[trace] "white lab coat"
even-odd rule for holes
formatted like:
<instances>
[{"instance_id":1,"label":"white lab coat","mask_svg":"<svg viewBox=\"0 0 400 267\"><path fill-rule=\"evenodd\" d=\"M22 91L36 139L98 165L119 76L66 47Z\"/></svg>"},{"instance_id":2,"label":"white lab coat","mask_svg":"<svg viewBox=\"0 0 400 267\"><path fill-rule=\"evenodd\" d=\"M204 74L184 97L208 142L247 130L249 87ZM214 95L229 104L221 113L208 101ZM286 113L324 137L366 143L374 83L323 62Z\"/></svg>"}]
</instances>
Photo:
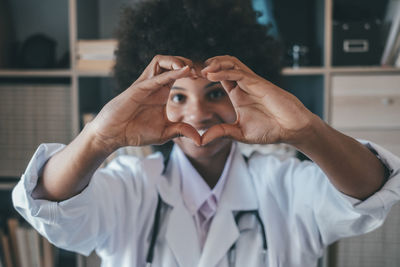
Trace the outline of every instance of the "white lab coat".
<instances>
[{"instance_id":1,"label":"white lab coat","mask_svg":"<svg viewBox=\"0 0 400 267\"><path fill-rule=\"evenodd\" d=\"M194 221L186 208L182 199L180 185L181 180L175 156L172 155L165 173L163 174L163 159L159 153L143 160L127 156L118 157L107 168L98 170L85 190L77 196L59 203L43 200L34 200L30 195L36 183L41 168L48 158L63 147L57 144L47 144L39 147L22 178L13 192L13 201L16 209L42 234L57 246L87 255L94 249L101 258L103 267L144 266L153 224L158 194L163 201L162 219L155 250L153 266L208 267L228 267L227 252L236 241L236 266L254 267L258 266L315 266L325 246L340 238L367 232L379 227L383 222L391 207L400 197L399 159L377 145L373 145L382 159L392 170L391 177L381 190L362 202L344 195L335 189L321 170L315 164L291 159L282 161L273 156L253 154L246 163L238 149L234 155L232 166L204 247L201 251ZM266 231L268 245L267 262L263 265L261 252L262 242L260 227L253 215L246 215L237 226L233 217L237 211L258 209Z\"/></svg>"}]
</instances>

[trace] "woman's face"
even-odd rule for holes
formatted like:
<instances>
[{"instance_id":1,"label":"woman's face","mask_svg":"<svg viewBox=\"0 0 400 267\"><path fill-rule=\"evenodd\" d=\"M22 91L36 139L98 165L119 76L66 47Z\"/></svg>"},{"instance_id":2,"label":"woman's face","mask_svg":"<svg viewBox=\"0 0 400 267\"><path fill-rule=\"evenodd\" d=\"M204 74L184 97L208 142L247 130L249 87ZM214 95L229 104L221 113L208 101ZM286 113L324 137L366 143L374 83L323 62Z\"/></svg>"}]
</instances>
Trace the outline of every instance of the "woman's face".
<instances>
[{"instance_id":1,"label":"woman's face","mask_svg":"<svg viewBox=\"0 0 400 267\"><path fill-rule=\"evenodd\" d=\"M197 78L183 78L176 81L171 89L167 105L167 115L169 119L174 122L184 122L193 126L201 135L213 125L224 123L233 123L236 119L236 113L228 96L220 83L211 82L200 76ZM227 138L223 138L217 139L204 146L198 147L191 139L184 137L178 137L173 140L188 157L197 159L210 158L231 144L231 140ZM201 70L197 67L197 71Z\"/></svg>"}]
</instances>

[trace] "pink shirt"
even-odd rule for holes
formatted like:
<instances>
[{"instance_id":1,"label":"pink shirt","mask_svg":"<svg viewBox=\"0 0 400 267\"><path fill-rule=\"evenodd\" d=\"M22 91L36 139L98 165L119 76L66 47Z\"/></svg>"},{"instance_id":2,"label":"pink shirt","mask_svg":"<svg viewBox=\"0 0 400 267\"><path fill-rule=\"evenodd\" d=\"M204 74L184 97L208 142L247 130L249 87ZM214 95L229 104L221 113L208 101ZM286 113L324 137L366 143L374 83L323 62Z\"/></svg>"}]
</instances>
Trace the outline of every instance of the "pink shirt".
<instances>
[{"instance_id":1,"label":"pink shirt","mask_svg":"<svg viewBox=\"0 0 400 267\"><path fill-rule=\"evenodd\" d=\"M233 143L222 173L217 183L212 190L193 166L180 148L176 144L174 147L174 152L177 156L180 173L182 181L181 186L181 191L185 205L194 218L199 237L201 247L203 248L212 219L217 209L218 202L222 194L223 189L227 179L227 174L230 167L233 155L237 145Z\"/></svg>"}]
</instances>

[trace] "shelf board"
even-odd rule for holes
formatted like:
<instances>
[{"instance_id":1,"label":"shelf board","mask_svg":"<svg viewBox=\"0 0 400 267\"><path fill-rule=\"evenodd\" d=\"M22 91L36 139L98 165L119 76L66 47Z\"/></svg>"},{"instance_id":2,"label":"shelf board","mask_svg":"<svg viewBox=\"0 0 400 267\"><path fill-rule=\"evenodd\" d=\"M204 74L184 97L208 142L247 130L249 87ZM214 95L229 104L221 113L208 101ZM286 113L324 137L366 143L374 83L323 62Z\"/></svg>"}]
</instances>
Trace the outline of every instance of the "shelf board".
<instances>
[{"instance_id":1,"label":"shelf board","mask_svg":"<svg viewBox=\"0 0 400 267\"><path fill-rule=\"evenodd\" d=\"M111 77L112 75L112 70L90 70L92 71L87 70L83 71L84 70L77 70L77 75L81 77Z\"/></svg>"},{"instance_id":2,"label":"shelf board","mask_svg":"<svg viewBox=\"0 0 400 267\"><path fill-rule=\"evenodd\" d=\"M36 70L30 69L0 69L0 77L53 77L70 77L72 73L70 69L40 69Z\"/></svg>"},{"instance_id":3,"label":"shelf board","mask_svg":"<svg viewBox=\"0 0 400 267\"><path fill-rule=\"evenodd\" d=\"M12 182L2 182L0 177L0 190L12 190L16 185L18 181Z\"/></svg>"},{"instance_id":4,"label":"shelf board","mask_svg":"<svg viewBox=\"0 0 400 267\"><path fill-rule=\"evenodd\" d=\"M379 66L353 66L349 67L331 67L329 71L334 74L339 74L344 73L342 74L350 73L348 74L357 73L400 73L400 68L392 67L394 66L389 67Z\"/></svg>"},{"instance_id":5,"label":"shelf board","mask_svg":"<svg viewBox=\"0 0 400 267\"><path fill-rule=\"evenodd\" d=\"M326 69L322 67L300 67L296 68L290 67L286 67L282 69L282 75L286 76L305 75L320 75L325 73L326 71Z\"/></svg>"},{"instance_id":6,"label":"shelf board","mask_svg":"<svg viewBox=\"0 0 400 267\"><path fill-rule=\"evenodd\" d=\"M347 67L329 67L331 68L325 67L302 67L296 68L286 67L282 69L282 73L284 76L317 75L321 75L326 73L335 74L347 74L364 73L368 74L373 73L400 73L400 68L392 67L394 66L389 67L373 66L351 66Z\"/></svg>"},{"instance_id":7,"label":"shelf board","mask_svg":"<svg viewBox=\"0 0 400 267\"><path fill-rule=\"evenodd\" d=\"M296 68L286 67L282 69L282 75L287 76L316 75L322 75L326 73L337 74L367 73L400 73L400 68L391 67L369 66L351 66L349 67L332 67L328 68L322 67L302 67ZM0 77L71 77L72 75L72 70L68 69L42 69L38 70L24 69L0 69ZM112 70L105 69L99 70L93 70L91 71L87 70L83 71L78 69L76 72L78 76L83 77L112 77Z\"/></svg>"}]
</instances>

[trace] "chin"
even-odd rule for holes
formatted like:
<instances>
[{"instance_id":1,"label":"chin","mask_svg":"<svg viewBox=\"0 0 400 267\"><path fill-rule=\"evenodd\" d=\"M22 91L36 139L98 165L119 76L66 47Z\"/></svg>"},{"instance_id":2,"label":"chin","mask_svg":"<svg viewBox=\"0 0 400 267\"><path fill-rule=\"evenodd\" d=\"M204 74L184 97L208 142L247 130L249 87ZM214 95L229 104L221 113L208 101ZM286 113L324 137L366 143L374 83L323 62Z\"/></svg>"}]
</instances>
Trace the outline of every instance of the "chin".
<instances>
[{"instance_id":1,"label":"chin","mask_svg":"<svg viewBox=\"0 0 400 267\"><path fill-rule=\"evenodd\" d=\"M173 141L181 148L181 149L187 156L193 159L208 158L212 158L220 152L222 152L226 149L231 146L232 141L225 138L217 139L204 146L198 146L194 144L191 140L185 137L180 137Z\"/></svg>"}]
</instances>

